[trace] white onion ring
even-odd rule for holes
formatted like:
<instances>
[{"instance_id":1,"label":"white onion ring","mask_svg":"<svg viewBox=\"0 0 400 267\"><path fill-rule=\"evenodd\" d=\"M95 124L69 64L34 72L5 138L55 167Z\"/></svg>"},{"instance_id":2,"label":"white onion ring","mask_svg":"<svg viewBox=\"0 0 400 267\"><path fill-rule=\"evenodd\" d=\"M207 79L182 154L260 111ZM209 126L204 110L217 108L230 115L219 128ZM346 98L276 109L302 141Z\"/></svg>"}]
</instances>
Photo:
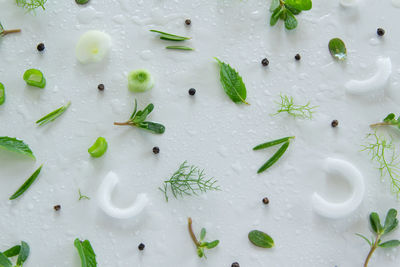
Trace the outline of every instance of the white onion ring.
<instances>
[{"instance_id":1,"label":"white onion ring","mask_svg":"<svg viewBox=\"0 0 400 267\"><path fill-rule=\"evenodd\" d=\"M360 95L358 94L364 94L376 90L381 89L385 86L391 75L392 69L391 59L387 57L388 58L378 58L376 62L377 67L377 71L371 78L364 80L351 80L346 83L345 87L348 93Z\"/></svg>"},{"instance_id":2,"label":"white onion ring","mask_svg":"<svg viewBox=\"0 0 400 267\"><path fill-rule=\"evenodd\" d=\"M348 181L352 188L352 194L350 198L340 203L336 203L330 202L321 197L316 191L312 197L312 203L314 211L320 215L324 217L335 219L347 216L356 210L359 206L363 200L365 191L365 186L363 177L359 170L355 166L348 162L343 160L331 158L327 158L325 161L325 168L326 172L335 175L341 176Z\"/></svg>"},{"instance_id":3,"label":"white onion ring","mask_svg":"<svg viewBox=\"0 0 400 267\"><path fill-rule=\"evenodd\" d=\"M109 172L104 179L101 184L98 191L98 203L101 209L107 214L112 217L120 219L125 219L133 217L141 213L148 203L148 198L146 194L142 193L138 195L134 203L129 207L123 209L113 206L111 199L112 193L115 187L119 182L119 177L113 172Z\"/></svg>"}]
</instances>

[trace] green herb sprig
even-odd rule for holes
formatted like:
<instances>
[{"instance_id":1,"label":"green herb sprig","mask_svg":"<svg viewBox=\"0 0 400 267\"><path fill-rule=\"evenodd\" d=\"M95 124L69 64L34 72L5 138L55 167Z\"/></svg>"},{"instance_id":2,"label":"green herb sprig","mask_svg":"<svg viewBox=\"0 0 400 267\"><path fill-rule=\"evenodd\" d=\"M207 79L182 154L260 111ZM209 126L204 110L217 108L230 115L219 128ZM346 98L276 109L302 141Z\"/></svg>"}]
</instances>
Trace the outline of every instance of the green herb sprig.
<instances>
[{"instance_id":1,"label":"green herb sprig","mask_svg":"<svg viewBox=\"0 0 400 267\"><path fill-rule=\"evenodd\" d=\"M258 145L252 149L254 150L254 151L263 149L278 145L283 143L283 145L273 154L271 158L268 159L266 163L261 166L257 172L259 174L265 171L271 167L273 165L281 158L288 148L290 143L290 140L296 138L293 136L289 136L291 137L286 137L271 141Z\"/></svg>"},{"instance_id":2,"label":"green herb sprig","mask_svg":"<svg viewBox=\"0 0 400 267\"><path fill-rule=\"evenodd\" d=\"M295 118L308 119L312 119L312 115L314 114L314 109L318 107L316 106L311 106L310 102L304 105L298 105L294 103L294 100L292 96L282 95L281 93L280 98L281 102L274 102L278 105L278 109L277 112L272 115L277 115L281 113L286 113L291 116Z\"/></svg>"},{"instance_id":3,"label":"green herb sprig","mask_svg":"<svg viewBox=\"0 0 400 267\"><path fill-rule=\"evenodd\" d=\"M68 109L71 104L71 102L68 102L66 105L59 108L44 116L35 122L40 126L42 126L57 119L59 117Z\"/></svg>"},{"instance_id":4,"label":"green herb sprig","mask_svg":"<svg viewBox=\"0 0 400 267\"><path fill-rule=\"evenodd\" d=\"M372 230L375 235L371 240L364 236L360 234L355 234L364 239L371 247L364 264L364 267L367 267L370 259L377 248L391 248L395 247L400 246L400 240L393 240L387 241L382 243L381 238L396 229L398 225L397 210L391 208L387 213L383 227L381 224L379 216L376 212L372 212L369 217L370 225Z\"/></svg>"},{"instance_id":5,"label":"green herb sprig","mask_svg":"<svg viewBox=\"0 0 400 267\"><path fill-rule=\"evenodd\" d=\"M167 46L166 49L181 50L188 50L192 51L196 49L190 47L184 46Z\"/></svg>"},{"instance_id":6,"label":"green herb sprig","mask_svg":"<svg viewBox=\"0 0 400 267\"><path fill-rule=\"evenodd\" d=\"M35 12L37 8L43 8L41 9L45 10L45 5L47 1L48 0L16 0L16 2L17 6L22 7L28 11L26 12Z\"/></svg>"},{"instance_id":7,"label":"green herb sprig","mask_svg":"<svg viewBox=\"0 0 400 267\"><path fill-rule=\"evenodd\" d=\"M37 178L39 175L43 166L43 164L25 181L24 184L8 199L13 200L21 196L25 191L29 189L29 188Z\"/></svg>"},{"instance_id":8,"label":"green herb sprig","mask_svg":"<svg viewBox=\"0 0 400 267\"><path fill-rule=\"evenodd\" d=\"M5 30L5 29L1 23L0 24L0 37L2 37L6 35L14 33L18 33L21 32L21 29L19 29Z\"/></svg>"},{"instance_id":9,"label":"green herb sprig","mask_svg":"<svg viewBox=\"0 0 400 267\"><path fill-rule=\"evenodd\" d=\"M219 240L215 240L210 242L204 242L204 239L206 235L206 229L204 228L201 229L200 235L200 239L198 240L195 235L192 226L192 220L189 216L188 221L188 227L189 233L197 249L197 254L200 258L205 257L206 259L206 256L204 252L205 249L211 249L217 247L220 241Z\"/></svg>"},{"instance_id":10,"label":"green herb sprig","mask_svg":"<svg viewBox=\"0 0 400 267\"><path fill-rule=\"evenodd\" d=\"M131 116L127 122L114 122L114 125L120 126L127 125L136 127L147 130L153 133L158 134L163 134L165 131L165 126L159 123L152 122L146 121L148 115L152 112L154 108L154 104L150 104L143 110L141 110L137 111L137 102L135 98L135 105L134 110Z\"/></svg>"},{"instance_id":11,"label":"green herb sprig","mask_svg":"<svg viewBox=\"0 0 400 267\"><path fill-rule=\"evenodd\" d=\"M22 267L28 258L30 253L30 249L29 245L25 241L21 241L21 245L18 245L14 246L7 250L2 253L1 251L0 254L0 266L3 267L13 267L12 262L8 259L13 257L18 256L15 267Z\"/></svg>"},{"instance_id":12,"label":"green herb sprig","mask_svg":"<svg viewBox=\"0 0 400 267\"><path fill-rule=\"evenodd\" d=\"M5 136L1 136L3 137L0 137L0 148L13 152L31 157L32 159L36 159L32 151L27 144L23 141L15 138Z\"/></svg>"},{"instance_id":13,"label":"green herb sprig","mask_svg":"<svg viewBox=\"0 0 400 267\"><path fill-rule=\"evenodd\" d=\"M312 0L272 0L270 7L271 16L270 21L270 25L273 26L277 23L280 18L284 21L286 29L291 30L296 28L298 24L298 20L294 17L302 12L300 11L306 11L312 8Z\"/></svg>"},{"instance_id":14,"label":"green herb sprig","mask_svg":"<svg viewBox=\"0 0 400 267\"><path fill-rule=\"evenodd\" d=\"M169 180L164 181L163 188L159 188L164 194L166 200L168 203L168 187L175 198L193 195L197 195L200 193L204 193L208 191L216 190L220 190L219 186L216 185L217 181L213 178L206 178L205 175L204 170L200 170L198 167L193 165L189 166L185 160L179 167L179 168L172 176Z\"/></svg>"},{"instance_id":15,"label":"green herb sprig","mask_svg":"<svg viewBox=\"0 0 400 267\"><path fill-rule=\"evenodd\" d=\"M388 126L394 126L400 129L400 116L396 119L395 117L397 116L393 113L389 113L383 120L383 122L375 123L370 125L370 127L375 128L373 127Z\"/></svg>"},{"instance_id":16,"label":"green herb sprig","mask_svg":"<svg viewBox=\"0 0 400 267\"><path fill-rule=\"evenodd\" d=\"M78 201L83 200L90 200L90 197L87 196L82 194L80 189L78 189L79 198Z\"/></svg>"},{"instance_id":17,"label":"green herb sprig","mask_svg":"<svg viewBox=\"0 0 400 267\"><path fill-rule=\"evenodd\" d=\"M95 267L97 266L96 255L90 243L88 240L82 241L77 238L76 238L74 242L74 246L75 246L79 254L81 261L81 267Z\"/></svg>"},{"instance_id":18,"label":"green herb sprig","mask_svg":"<svg viewBox=\"0 0 400 267\"><path fill-rule=\"evenodd\" d=\"M182 41L189 40L192 38L190 37L186 37L177 35L164 32L156 30L150 30L150 32L153 32L161 34L159 35L160 39L164 40L173 41Z\"/></svg>"}]
</instances>

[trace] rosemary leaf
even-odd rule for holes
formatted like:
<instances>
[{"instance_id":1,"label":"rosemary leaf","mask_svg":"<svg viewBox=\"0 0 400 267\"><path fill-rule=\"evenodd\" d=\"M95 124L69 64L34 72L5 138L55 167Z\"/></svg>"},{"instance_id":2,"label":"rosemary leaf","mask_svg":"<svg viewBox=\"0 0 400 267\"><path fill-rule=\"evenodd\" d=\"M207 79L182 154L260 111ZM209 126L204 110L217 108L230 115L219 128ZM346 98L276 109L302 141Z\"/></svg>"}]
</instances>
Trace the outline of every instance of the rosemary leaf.
<instances>
[{"instance_id":1,"label":"rosemary leaf","mask_svg":"<svg viewBox=\"0 0 400 267\"><path fill-rule=\"evenodd\" d=\"M181 50L185 50L194 51L195 49L190 47L184 46L167 46L166 49L170 49Z\"/></svg>"},{"instance_id":2,"label":"rosemary leaf","mask_svg":"<svg viewBox=\"0 0 400 267\"><path fill-rule=\"evenodd\" d=\"M285 142L271 158L257 171L258 174L263 172L269 168L279 160L283 155L286 151L289 145L289 141Z\"/></svg>"},{"instance_id":3,"label":"rosemary leaf","mask_svg":"<svg viewBox=\"0 0 400 267\"><path fill-rule=\"evenodd\" d=\"M38 125L40 126L44 125L55 120L63 114L68 108L71 104L71 102L68 102L66 105L59 108L55 110L48 114L36 121L36 124L40 124Z\"/></svg>"},{"instance_id":4,"label":"rosemary leaf","mask_svg":"<svg viewBox=\"0 0 400 267\"><path fill-rule=\"evenodd\" d=\"M172 34L156 30L149 30L152 32L159 33L160 35L160 39L164 40L175 41L183 41L191 39L191 37L186 37Z\"/></svg>"},{"instance_id":5,"label":"rosemary leaf","mask_svg":"<svg viewBox=\"0 0 400 267\"><path fill-rule=\"evenodd\" d=\"M295 138L296 137L292 136L290 137L286 137L271 141L261 144L253 148L253 150L259 150L274 146L288 141Z\"/></svg>"},{"instance_id":6,"label":"rosemary leaf","mask_svg":"<svg viewBox=\"0 0 400 267\"><path fill-rule=\"evenodd\" d=\"M27 179L23 185L8 199L13 200L17 198L23 194L33 183L36 180L40 173L43 166L43 163L31 176L31 177Z\"/></svg>"}]
</instances>

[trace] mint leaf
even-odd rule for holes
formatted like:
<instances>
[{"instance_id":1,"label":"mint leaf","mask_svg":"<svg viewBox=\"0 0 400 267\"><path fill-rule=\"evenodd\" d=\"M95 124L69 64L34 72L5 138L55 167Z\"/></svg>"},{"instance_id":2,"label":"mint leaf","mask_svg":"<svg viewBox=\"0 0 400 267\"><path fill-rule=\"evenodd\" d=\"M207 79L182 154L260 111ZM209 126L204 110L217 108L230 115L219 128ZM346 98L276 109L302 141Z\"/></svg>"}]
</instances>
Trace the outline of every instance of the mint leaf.
<instances>
[{"instance_id":1,"label":"mint leaf","mask_svg":"<svg viewBox=\"0 0 400 267\"><path fill-rule=\"evenodd\" d=\"M256 230L252 230L248 235L249 240L256 246L264 248L271 248L274 246L274 242L272 238L267 234L263 232Z\"/></svg>"},{"instance_id":2,"label":"mint leaf","mask_svg":"<svg viewBox=\"0 0 400 267\"><path fill-rule=\"evenodd\" d=\"M345 44L341 39L337 38L332 38L334 39L331 39L328 45L329 50L331 54L335 59L343 61L344 60L347 58L347 50Z\"/></svg>"},{"instance_id":3,"label":"mint leaf","mask_svg":"<svg viewBox=\"0 0 400 267\"><path fill-rule=\"evenodd\" d=\"M206 242L205 245L206 248L209 249L215 248L219 243L219 240L215 240L211 242Z\"/></svg>"},{"instance_id":4,"label":"mint leaf","mask_svg":"<svg viewBox=\"0 0 400 267\"><path fill-rule=\"evenodd\" d=\"M383 121L385 122L389 122L395 119L395 114L393 113L391 113L386 116L388 117L385 117Z\"/></svg>"},{"instance_id":5,"label":"mint leaf","mask_svg":"<svg viewBox=\"0 0 400 267\"><path fill-rule=\"evenodd\" d=\"M29 146L22 141L15 138L4 136L0 138L0 148L2 148L9 151L24 155L26 155L34 159L35 159L35 157Z\"/></svg>"},{"instance_id":6,"label":"mint leaf","mask_svg":"<svg viewBox=\"0 0 400 267\"><path fill-rule=\"evenodd\" d=\"M77 237L74 242L74 246L76 247L80 257L81 261L81 267L95 267L97 266L96 255L89 241L88 240L82 241L80 241Z\"/></svg>"},{"instance_id":7,"label":"mint leaf","mask_svg":"<svg viewBox=\"0 0 400 267\"><path fill-rule=\"evenodd\" d=\"M206 235L206 229L204 228L201 229L200 237L200 241L203 241Z\"/></svg>"},{"instance_id":8,"label":"mint leaf","mask_svg":"<svg viewBox=\"0 0 400 267\"><path fill-rule=\"evenodd\" d=\"M279 19L281 14L283 11L283 9L279 8L275 10L272 14L270 20L270 25L273 26L277 23Z\"/></svg>"}]
</instances>

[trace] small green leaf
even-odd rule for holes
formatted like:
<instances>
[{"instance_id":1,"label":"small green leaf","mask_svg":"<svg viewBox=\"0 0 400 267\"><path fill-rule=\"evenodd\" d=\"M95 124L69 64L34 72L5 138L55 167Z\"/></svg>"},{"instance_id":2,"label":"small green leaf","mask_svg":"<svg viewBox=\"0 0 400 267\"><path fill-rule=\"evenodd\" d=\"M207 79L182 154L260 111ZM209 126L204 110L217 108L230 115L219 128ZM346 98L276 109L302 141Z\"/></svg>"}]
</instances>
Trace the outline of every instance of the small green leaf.
<instances>
[{"instance_id":1,"label":"small green leaf","mask_svg":"<svg viewBox=\"0 0 400 267\"><path fill-rule=\"evenodd\" d=\"M272 0L271 3L269 11L272 12L276 11L276 9L280 7L280 1L278 0Z\"/></svg>"},{"instance_id":2,"label":"small green leaf","mask_svg":"<svg viewBox=\"0 0 400 267\"><path fill-rule=\"evenodd\" d=\"M22 241L21 240L21 245L20 252L17 259L17 266L22 266L25 261L26 261L28 257L30 252L30 248L28 244L26 242Z\"/></svg>"},{"instance_id":3,"label":"small green leaf","mask_svg":"<svg viewBox=\"0 0 400 267\"><path fill-rule=\"evenodd\" d=\"M33 183L36 180L40 173L43 166L43 163L25 182L25 183L8 199L13 200L17 198L23 194Z\"/></svg>"},{"instance_id":4,"label":"small green leaf","mask_svg":"<svg viewBox=\"0 0 400 267\"><path fill-rule=\"evenodd\" d=\"M285 7L289 10L295 15L297 15L301 13L301 10L299 10L289 5L285 4Z\"/></svg>"},{"instance_id":5,"label":"small green leaf","mask_svg":"<svg viewBox=\"0 0 400 267\"><path fill-rule=\"evenodd\" d=\"M192 38L188 37L180 36L164 32L156 30L149 30L152 32L159 33L160 35L160 39L164 40L175 41L183 41L191 39Z\"/></svg>"},{"instance_id":6,"label":"small green leaf","mask_svg":"<svg viewBox=\"0 0 400 267\"><path fill-rule=\"evenodd\" d=\"M294 16L292 12L288 9L286 11L285 25L286 29L291 30L296 28L298 24L297 20Z\"/></svg>"},{"instance_id":7,"label":"small green leaf","mask_svg":"<svg viewBox=\"0 0 400 267\"><path fill-rule=\"evenodd\" d=\"M148 115L153 111L154 107L155 106L151 103L142 111L138 111L132 120L132 122L136 124L145 121Z\"/></svg>"},{"instance_id":8,"label":"small green leaf","mask_svg":"<svg viewBox=\"0 0 400 267\"><path fill-rule=\"evenodd\" d=\"M201 229L200 237L200 241L203 241L206 235L206 229L204 228Z\"/></svg>"},{"instance_id":9,"label":"small green leaf","mask_svg":"<svg viewBox=\"0 0 400 267\"><path fill-rule=\"evenodd\" d=\"M363 239L372 247L373 243L366 237L360 234L356 233L355 235L356 235L362 238Z\"/></svg>"},{"instance_id":10,"label":"small green leaf","mask_svg":"<svg viewBox=\"0 0 400 267\"><path fill-rule=\"evenodd\" d=\"M200 258L202 258L204 255L204 249L200 247L198 248L197 249L197 253Z\"/></svg>"},{"instance_id":11,"label":"small green leaf","mask_svg":"<svg viewBox=\"0 0 400 267\"><path fill-rule=\"evenodd\" d=\"M372 212L370 215L370 224L373 231L378 234L382 233L383 228L380 222L380 220L379 216L376 212Z\"/></svg>"},{"instance_id":12,"label":"small green leaf","mask_svg":"<svg viewBox=\"0 0 400 267\"><path fill-rule=\"evenodd\" d=\"M337 38L334 38L330 40L328 47L331 54L334 58L342 61L346 59L347 57L347 51L346 47L344 43L341 39Z\"/></svg>"},{"instance_id":13,"label":"small green leaf","mask_svg":"<svg viewBox=\"0 0 400 267\"><path fill-rule=\"evenodd\" d=\"M395 114L393 113L388 114L386 117L385 117L383 121L385 122L389 122L395 119Z\"/></svg>"},{"instance_id":14,"label":"small green leaf","mask_svg":"<svg viewBox=\"0 0 400 267\"><path fill-rule=\"evenodd\" d=\"M1 83L0 84L0 105L2 105L4 103L6 98L4 85Z\"/></svg>"},{"instance_id":15,"label":"small green leaf","mask_svg":"<svg viewBox=\"0 0 400 267\"><path fill-rule=\"evenodd\" d=\"M33 154L33 153L27 144L25 144L22 140L18 140L18 139L5 136L1 137L0 138L0 148L2 148L9 151L16 152L16 153L26 155L34 159L35 159L35 156Z\"/></svg>"},{"instance_id":16,"label":"small green leaf","mask_svg":"<svg viewBox=\"0 0 400 267\"><path fill-rule=\"evenodd\" d=\"M135 98L135 103L134 110L130 118L131 120L135 117L137 110L137 101Z\"/></svg>"},{"instance_id":17,"label":"small green leaf","mask_svg":"<svg viewBox=\"0 0 400 267\"><path fill-rule=\"evenodd\" d=\"M256 246L264 248L270 248L274 247L274 242L272 238L267 234L263 232L256 230L252 230L254 231L249 232L248 237L251 242Z\"/></svg>"},{"instance_id":18,"label":"small green leaf","mask_svg":"<svg viewBox=\"0 0 400 267\"><path fill-rule=\"evenodd\" d=\"M71 102L68 102L66 105L59 108L55 110L48 114L36 121L36 124L40 124L38 125L40 126L44 125L55 120L63 114L68 108L71 104Z\"/></svg>"},{"instance_id":19,"label":"small green leaf","mask_svg":"<svg viewBox=\"0 0 400 267\"><path fill-rule=\"evenodd\" d=\"M12 257L17 256L20 252L21 246L19 245L15 245L17 246L14 246L7 250L3 252L4 255L9 258Z\"/></svg>"},{"instance_id":20,"label":"small green leaf","mask_svg":"<svg viewBox=\"0 0 400 267\"><path fill-rule=\"evenodd\" d=\"M279 19L281 14L283 11L283 9L279 8L275 10L272 14L270 20L270 25L273 26L276 24Z\"/></svg>"},{"instance_id":21,"label":"small green leaf","mask_svg":"<svg viewBox=\"0 0 400 267\"><path fill-rule=\"evenodd\" d=\"M312 9L312 1L310 0L285 0L285 4L286 4L296 9L301 10L308 10Z\"/></svg>"},{"instance_id":22,"label":"small green leaf","mask_svg":"<svg viewBox=\"0 0 400 267\"><path fill-rule=\"evenodd\" d=\"M76 3L80 5L83 5L88 3L90 1L88 0L75 0Z\"/></svg>"},{"instance_id":23,"label":"small green leaf","mask_svg":"<svg viewBox=\"0 0 400 267\"><path fill-rule=\"evenodd\" d=\"M398 225L397 212L398 211L394 209L390 209L387 213L383 229L383 234L385 234L389 233L395 229Z\"/></svg>"},{"instance_id":24,"label":"small green leaf","mask_svg":"<svg viewBox=\"0 0 400 267\"><path fill-rule=\"evenodd\" d=\"M206 246L207 249L211 249L216 247L219 243L219 240L215 240L211 242L207 242L205 246Z\"/></svg>"},{"instance_id":25,"label":"small green leaf","mask_svg":"<svg viewBox=\"0 0 400 267\"><path fill-rule=\"evenodd\" d=\"M185 46L167 46L165 47L166 49L179 50L194 51L195 49L191 47Z\"/></svg>"},{"instance_id":26,"label":"small green leaf","mask_svg":"<svg viewBox=\"0 0 400 267\"><path fill-rule=\"evenodd\" d=\"M277 145L288 141L291 139L296 138L293 136L289 137L286 137L271 141L261 144L253 148L253 150L258 150L263 149Z\"/></svg>"},{"instance_id":27,"label":"small green leaf","mask_svg":"<svg viewBox=\"0 0 400 267\"><path fill-rule=\"evenodd\" d=\"M379 244L379 247L387 248L391 248L400 246L400 240L392 240Z\"/></svg>"},{"instance_id":28,"label":"small green leaf","mask_svg":"<svg viewBox=\"0 0 400 267\"><path fill-rule=\"evenodd\" d=\"M137 125L138 127L149 131L156 134L163 134L165 131L165 126L161 124L152 122L145 121L138 124Z\"/></svg>"},{"instance_id":29,"label":"small green leaf","mask_svg":"<svg viewBox=\"0 0 400 267\"><path fill-rule=\"evenodd\" d=\"M260 168L257 172L259 174L263 172L269 168L279 160L283 155L286 151L289 145L289 141L286 141L273 156L262 166Z\"/></svg>"},{"instance_id":30,"label":"small green leaf","mask_svg":"<svg viewBox=\"0 0 400 267\"><path fill-rule=\"evenodd\" d=\"M12 267L12 263L11 262L4 254L0 252L0 267Z\"/></svg>"},{"instance_id":31,"label":"small green leaf","mask_svg":"<svg viewBox=\"0 0 400 267\"><path fill-rule=\"evenodd\" d=\"M89 241L88 240L82 241L80 241L77 237L74 242L74 246L75 246L79 254L81 261L81 267L95 267L97 266L96 255Z\"/></svg>"}]
</instances>

